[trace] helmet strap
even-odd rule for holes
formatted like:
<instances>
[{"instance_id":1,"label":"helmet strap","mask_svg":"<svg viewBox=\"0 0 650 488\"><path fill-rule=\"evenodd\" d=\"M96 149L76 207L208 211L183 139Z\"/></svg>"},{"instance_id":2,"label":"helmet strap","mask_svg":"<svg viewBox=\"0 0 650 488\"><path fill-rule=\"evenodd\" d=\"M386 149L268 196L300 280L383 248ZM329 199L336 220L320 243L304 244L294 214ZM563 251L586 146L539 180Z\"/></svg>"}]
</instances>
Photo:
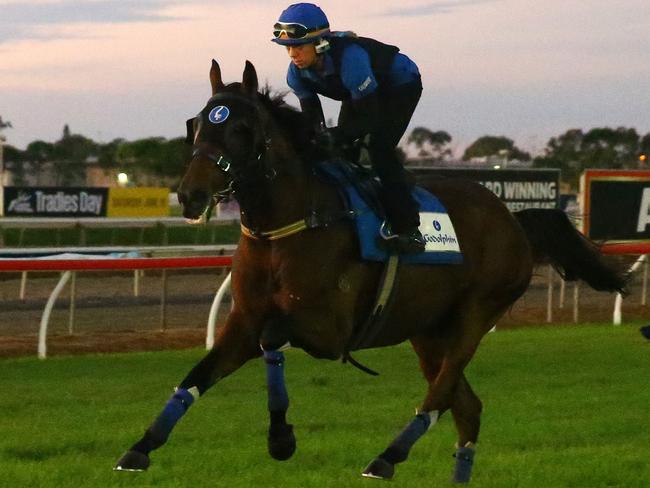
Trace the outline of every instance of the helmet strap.
<instances>
[{"instance_id":1,"label":"helmet strap","mask_svg":"<svg viewBox=\"0 0 650 488\"><path fill-rule=\"evenodd\" d=\"M319 38L315 45L315 49L317 54L321 54L324 53L330 49L330 44L326 38L324 37L320 37L322 38Z\"/></svg>"}]
</instances>

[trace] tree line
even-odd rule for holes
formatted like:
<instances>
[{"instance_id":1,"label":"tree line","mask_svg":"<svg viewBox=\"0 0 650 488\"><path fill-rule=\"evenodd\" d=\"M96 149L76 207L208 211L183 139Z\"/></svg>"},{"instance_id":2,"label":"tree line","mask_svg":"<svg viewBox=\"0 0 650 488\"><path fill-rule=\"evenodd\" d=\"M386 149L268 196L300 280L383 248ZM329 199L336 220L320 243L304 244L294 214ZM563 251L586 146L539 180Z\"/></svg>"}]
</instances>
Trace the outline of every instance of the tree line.
<instances>
[{"instance_id":1,"label":"tree line","mask_svg":"<svg viewBox=\"0 0 650 488\"><path fill-rule=\"evenodd\" d=\"M476 158L504 157L510 160L531 161L534 168L557 168L561 170L561 178L573 188L577 188L579 176L587 168L612 169L641 169L648 168L648 157L650 153L650 133L641 136L634 128L620 127L616 128L600 127L584 131L580 129L571 129L560 135L549 139L542 154L534 157L517 147L514 141L504 136L494 136L488 135L480 137L466 148L462 156L462 161L469 161ZM452 158L449 146L452 140L451 136L445 131L435 131L422 127L415 127L407 139L407 144L414 146L419 157L431 159L433 163L450 160Z\"/></svg>"},{"instance_id":2,"label":"tree line","mask_svg":"<svg viewBox=\"0 0 650 488\"><path fill-rule=\"evenodd\" d=\"M86 167L90 163L94 163L107 172L114 170L127 173L135 185L163 185L176 186L182 163L189 160L191 155L191 148L185 144L185 138L181 137L170 139L162 137L153 137L129 141L119 138L107 143L99 143L82 135L72 133L67 125L63 129L62 137L53 143L39 140L29 143L24 151L9 145L5 146L4 156L5 164L11 171L14 183L19 186L25 183L28 177L38 175L47 165L56 176L56 184L62 186L85 184Z\"/></svg>"},{"instance_id":3,"label":"tree line","mask_svg":"<svg viewBox=\"0 0 650 488\"><path fill-rule=\"evenodd\" d=\"M135 185L166 185L174 188L178 183L182 164L191 158L191 148L185 144L183 137L168 139L161 137L152 137L130 141L120 138L107 143L99 143L82 135L72 133L66 124L59 140L52 143L40 140L29 143L24 151L9 145L4 146L4 160L12 172L14 184L23 185L28 176L38 175L44 165L49 165L56 176L58 185L65 186L85 183L80 180L82 174L85 179L85 168L88 162L94 162L106 171L117 170L127 173ZM487 135L480 137L464 150L461 162L479 158L506 158L510 161L532 161L532 167L561 169L561 178L573 188L577 188L579 175L588 168L634 169L647 167L647 157L650 152L650 133L640 136L635 128L617 127L600 127L584 131L580 129L571 129L547 142L542 154L534 157L516 146L514 141L504 136ZM452 136L445 131L434 131L424 127L416 127L408 134L405 146L399 149L407 165L411 162L405 155L415 153L419 159L425 159L433 164L454 161L451 148ZM11 124L0 117L0 130L10 128Z\"/></svg>"}]
</instances>

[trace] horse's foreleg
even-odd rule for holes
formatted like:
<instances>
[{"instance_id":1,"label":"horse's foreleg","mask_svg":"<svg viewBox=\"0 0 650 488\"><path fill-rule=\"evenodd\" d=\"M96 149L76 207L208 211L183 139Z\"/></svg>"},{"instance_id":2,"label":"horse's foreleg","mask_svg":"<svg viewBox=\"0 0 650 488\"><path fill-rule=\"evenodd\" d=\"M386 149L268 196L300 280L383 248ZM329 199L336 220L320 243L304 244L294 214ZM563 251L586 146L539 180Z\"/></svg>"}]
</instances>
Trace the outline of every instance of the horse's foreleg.
<instances>
[{"instance_id":1,"label":"horse's foreleg","mask_svg":"<svg viewBox=\"0 0 650 488\"><path fill-rule=\"evenodd\" d=\"M190 372L179 385L158 416L145 432L142 438L131 447L116 464L115 470L124 470L141 471L147 469L150 463L149 456L150 452L162 446L167 440L172 430L194 402L219 380L233 372L247 361L260 353L255 338L246 337L242 332L245 328L236 326L229 320L217 339L213 348Z\"/></svg>"},{"instance_id":2,"label":"horse's foreleg","mask_svg":"<svg viewBox=\"0 0 650 488\"><path fill-rule=\"evenodd\" d=\"M296 450L296 441L293 431L293 426L286 421L286 415L289 405L289 399L285 384L284 371L284 350L290 347L287 320L269 322L263 330L260 345L263 351L267 374L268 406L270 417L270 424L268 436L268 452L275 460L288 460Z\"/></svg>"}]
</instances>

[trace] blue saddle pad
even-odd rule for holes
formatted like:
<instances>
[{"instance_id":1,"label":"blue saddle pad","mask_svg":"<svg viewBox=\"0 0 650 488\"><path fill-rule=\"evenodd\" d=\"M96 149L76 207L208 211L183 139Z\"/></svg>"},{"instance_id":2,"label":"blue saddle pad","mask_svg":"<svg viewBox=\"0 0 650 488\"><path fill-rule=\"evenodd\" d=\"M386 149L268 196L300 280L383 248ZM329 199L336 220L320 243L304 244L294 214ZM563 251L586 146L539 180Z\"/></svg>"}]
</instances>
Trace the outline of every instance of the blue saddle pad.
<instances>
[{"instance_id":1,"label":"blue saddle pad","mask_svg":"<svg viewBox=\"0 0 650 488\"><path fill-rule=\"evenodd\" d=\"M404 255L399 258L401 262L407 264L458 264L463 262L463 258L454 229L446 210L439 199L423 188L415 186L412 193L420 208L420 229L427 243L425 252L412 255ZM345 191L351 208L354 212L357 232L360 244L362 258L366 260L384 262L390 255L376 244L381 237L380 233L381 221L359 194L357 190L340 171L335 165L323 163L318 168L336 179Z\"/></svg>"}]
</instances>

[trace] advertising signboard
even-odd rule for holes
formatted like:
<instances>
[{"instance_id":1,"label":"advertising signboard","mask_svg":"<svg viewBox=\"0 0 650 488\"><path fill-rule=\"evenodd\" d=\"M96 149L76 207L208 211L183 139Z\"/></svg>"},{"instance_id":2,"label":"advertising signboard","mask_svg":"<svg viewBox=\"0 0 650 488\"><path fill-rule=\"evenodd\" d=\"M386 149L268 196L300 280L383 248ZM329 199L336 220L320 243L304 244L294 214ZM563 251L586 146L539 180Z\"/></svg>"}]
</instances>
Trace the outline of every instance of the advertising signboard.
<instances>
[{"instance_id":1,"label":"advertising signboard","mask_svg":"<svg viewBox=\"0 0 650 488\"><path fill-rule=\"evenodd\" d=\"M434 174L443 176L470 179L478 182L496 194L506 205L510 211L516 211L528 208L559 208L559 183L560 171L556 169L497 169L449 168L415 168L410 170L418 174Z\"/></svg>"},{"instance_id":2,"label":"advertising signboard","mask_svg":"<svg viewBox=\"0 0 650 488\"><path fill-rule=\"evenodd\" d=\"M132 188L110 188L108 198L107 217L156 217L169 215L169 188L141 187L134 187Z\"/></svg>"},{"instance_id":3,"label":"advertising signboard","mask_svg":"<svg viewBox=\"0 0 650 488\"><path fill-rule=\"evenodd\" d=\"M581 202L584 218L582 231L589 237L595 240L602 240L624 242L637 242L650 241L650 171L622 170L586 170L581 177Z\"/></svg>"},{"instance_id":4,"label":"advertising signboard","mask_svg":"<svg viewBox=\"0 0 650 488\"><path fill-rule=\"evenodd\" d=\"M9 187L4 188L4 216L61 217L99 217L106 216L108 188L53 187Z\"/></svg>"}]
</instances>

